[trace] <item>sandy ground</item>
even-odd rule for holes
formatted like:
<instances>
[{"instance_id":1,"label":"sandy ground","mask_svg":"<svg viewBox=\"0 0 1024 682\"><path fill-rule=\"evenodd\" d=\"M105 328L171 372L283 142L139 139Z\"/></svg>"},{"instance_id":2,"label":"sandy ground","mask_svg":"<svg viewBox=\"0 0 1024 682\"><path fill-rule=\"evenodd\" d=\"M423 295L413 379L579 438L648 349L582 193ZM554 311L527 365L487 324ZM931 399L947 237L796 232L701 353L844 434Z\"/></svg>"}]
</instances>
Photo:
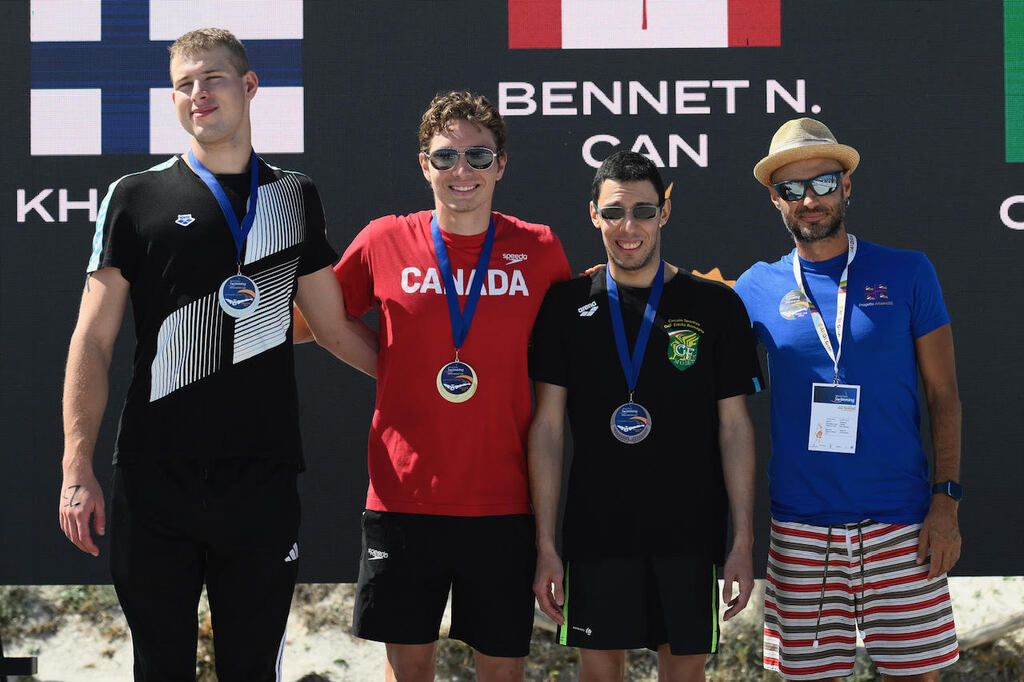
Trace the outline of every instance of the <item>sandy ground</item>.
<instances>
[{"instance_id":1,"label":"sandy ground","mask_svg":"<svg viewBox=\"0 0 1024 682\"><path fill-rule=\"evenodd\" d=\"M291 614L283 666L283 682L297 682L308 675L316 674L333 682L383 680L383 645L359 640L347 634L351 608L351 586L343 586L324 601L312 606L295 605ZM72 620L54 636L6 643L6 653L10 656L38 655L38 673L35 679L41 682L117 682L131 680L132 655L129 637L122 637L111 642L93 625ZM951 578L950 585L958 631L962 636L982 626L991 624L1024 612L1024 577L989 577L985 578ZM759 608L749 607L741 617L752 619L760 617ZM1017 631L1017 642L1024 653L1024 633ZM723 646L728 646L728 626L723 629ZM758 590L763 595L763 581L759 581ZM307 622L316 632L307 631Z\"/></svg>"}]
</instances>

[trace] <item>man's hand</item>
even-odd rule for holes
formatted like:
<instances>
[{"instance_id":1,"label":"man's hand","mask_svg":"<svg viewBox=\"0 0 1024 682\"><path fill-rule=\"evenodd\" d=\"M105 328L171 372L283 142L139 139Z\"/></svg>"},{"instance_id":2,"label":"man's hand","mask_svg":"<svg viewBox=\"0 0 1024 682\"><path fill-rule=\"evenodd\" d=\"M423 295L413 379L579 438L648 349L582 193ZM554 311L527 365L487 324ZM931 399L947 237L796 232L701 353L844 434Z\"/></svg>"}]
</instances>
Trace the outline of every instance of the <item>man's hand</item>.
<instances>
[{"instance_id":1,"label":"man's hand","mask_svg":"<svg viewBox=\"0 0 1024 682\"><path fill-rule=\"evenodd\" d=\"M81 550L94 556L98 556L99 550L92 538L89 525L92 519L96 535L105 535L106 520L105 515L105 505L102 491L90 467L83 470L69 470L64 472L59 505L59 517L61 528L70 541Z\"/></svg>"},{"instance_id":2,"label":"man's hand","mask_svg":"<svg viewBox=\"0 0 1024 682\"><path fill-rule=\"evenodd\" d=\"M917 556L917 565L923 565L930 551L931 558L928 579L932 579L948 572L957 562L961 553L961 537L958 525L958 502L943 494L934 494L930 509L924 521L920 532Z\"/></svg>"},{"instance_id":3,"label":"man's hand","mask_svg":"<svg viewBox=\"0 0 1024 682\"><path fill-rule=\"evenodd\" d=\"M564 619L561 610L564 603L563 582L564 575L562 561L554 550L539 551L537 561L533 589L542 612L559 625L564 625Z\"/></svg>"},{"instance_id":4,"label":"man's hand","mask_svg":"<svg viewBox=\"0 0 1024 682\"><path fill-rule=\"evenodd\" d=\"M729 607L723 615L723 621L727 621L744 609L750 598L754 586L751 549L748 544L735 543L724 565L723 578L722 599ZM732 597L733 585L734 580L739 584L739 592L735 598Z\"/></svg>"}]
</instances>

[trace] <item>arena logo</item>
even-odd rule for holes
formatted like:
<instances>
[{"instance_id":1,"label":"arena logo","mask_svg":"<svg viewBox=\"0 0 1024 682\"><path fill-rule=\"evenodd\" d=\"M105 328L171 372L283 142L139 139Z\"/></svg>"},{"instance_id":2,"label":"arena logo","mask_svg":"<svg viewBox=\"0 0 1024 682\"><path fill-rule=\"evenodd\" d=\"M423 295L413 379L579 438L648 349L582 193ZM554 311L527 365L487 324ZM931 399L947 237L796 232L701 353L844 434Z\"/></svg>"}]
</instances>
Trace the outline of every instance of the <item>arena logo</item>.
<instances>
[{"instance_id":1,"label":"arena logo","mask_svg":"<svg viewBox=\"0 0 1024 682\"><path fill-rule=\"evenodd\" d=\"M509 49L707 48L781 46L780 0L690 0L686 2L675 0L508 0Z\"/></svg>"},{"instance_id":2,"label":"arena logo","mask_svg":"<svg viewBox=\"0 0 1024 682\"><path fill-rule=\"evenodd\" d=\"M187 135L178 124L171 101L167 47L180 35L198 26L223 26L246 42L252 68L260 77L260 90L252 106L254 147L261 152L300 153L304 150L302 45L303 31L303 0L278 0L262 4L256 13L245 3L216 0L187 4L178 0L32 0L30 29L31 51L31 121L30 152L34 155L164 154L178 152L187 147Z\"/></svg>"}]
</instances>

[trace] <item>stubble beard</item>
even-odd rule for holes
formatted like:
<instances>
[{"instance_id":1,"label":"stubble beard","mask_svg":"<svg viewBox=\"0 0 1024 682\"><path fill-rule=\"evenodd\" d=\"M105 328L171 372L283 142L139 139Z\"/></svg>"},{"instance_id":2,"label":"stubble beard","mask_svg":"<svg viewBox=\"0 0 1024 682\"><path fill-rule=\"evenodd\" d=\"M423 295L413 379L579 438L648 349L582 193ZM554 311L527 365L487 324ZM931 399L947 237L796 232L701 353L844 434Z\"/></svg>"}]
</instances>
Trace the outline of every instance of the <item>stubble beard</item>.
<instances>
[{"instance_id":1,"label":"stubble beard","mask_svg":"<svg viewBox=\"0 0 1024 682\"><path fill-rule=\"evenodd\" d=\"M659 252L660 240L660 227L657 239L650 247L648 251L643 258L631 264L626 263L615 257L611 248L606 247L606 252L610 261L614 263L619 269L628 272L640 271L649 266L654 259L657 252Z\"/></svg>"},{"instance_id":2,"label":"stubble beard","mask_svg":"<svg viewBox=\"0 0 1024 682\"><path fill-rule=\"evenodd\" d=\"M846 201L843 197L829 220L806 226L801 225L796 212L783 216L784 224L796 242L803 243L813 243L827 240L835 236L843 225L845 220Z\"/></svg>"}]
</instances>

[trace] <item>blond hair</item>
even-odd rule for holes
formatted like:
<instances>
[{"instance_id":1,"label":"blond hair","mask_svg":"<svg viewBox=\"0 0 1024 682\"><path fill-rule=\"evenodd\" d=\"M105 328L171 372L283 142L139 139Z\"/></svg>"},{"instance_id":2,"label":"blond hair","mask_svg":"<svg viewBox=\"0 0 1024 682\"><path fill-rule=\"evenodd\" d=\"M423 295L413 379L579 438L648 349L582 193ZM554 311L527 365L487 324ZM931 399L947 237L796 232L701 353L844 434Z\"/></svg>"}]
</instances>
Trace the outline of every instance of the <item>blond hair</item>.
<instances>
[{"instance_id":1,"label":"blond hair","mask_svg":"<svg viewBox=\"0 0 1024 682\"><path fill-rule=\"evenodd\" d=\"M221 46L227 48L230 60L240 76L246 74L250 69L249 61L245 47L237 37L229 31L219 28L204 28L191 31L181 36L169 47L170 57L172 61L177 57L187 57L211 50Z\"/></svg>"}]
</instances>

